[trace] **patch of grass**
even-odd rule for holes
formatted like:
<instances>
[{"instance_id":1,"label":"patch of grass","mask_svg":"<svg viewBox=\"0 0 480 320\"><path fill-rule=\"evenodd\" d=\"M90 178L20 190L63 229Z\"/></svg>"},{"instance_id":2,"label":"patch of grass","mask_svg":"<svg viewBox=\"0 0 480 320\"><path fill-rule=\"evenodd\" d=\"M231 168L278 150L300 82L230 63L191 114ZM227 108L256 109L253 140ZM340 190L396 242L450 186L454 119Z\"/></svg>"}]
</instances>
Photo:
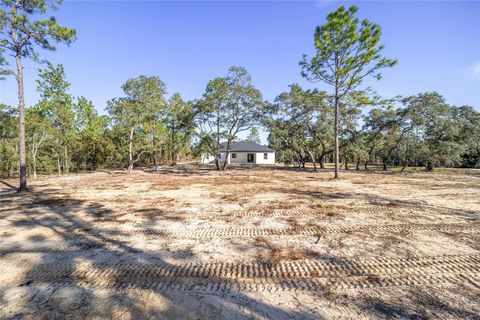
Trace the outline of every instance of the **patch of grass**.
<instances>
[{"instance_id":1,"label":"patch of grass","mask_svg":"<svg viewBox=\"0 0 480 320\"><path fill-rule=\"evenodd\" d=\"M257 238L255 239L257 246L264 248L265 250L264 252L258 255L257 260L260 264L261 263L274 266L278 264L283 261L301 261L310 258L312 258L318 255L316 251L296 247L291 245L285 246L280 246L273 243L263 238Z\"/></svg>"},{"instance_id":2,"label":"patch of grass","mask_svg":"<svg viewBox=\"0 0 480 320\"><path fill-rule=\"evenodd\" d=\"M313 205L312 203L309 207L312 209L319 209L323 207L323 204L321 203L314 203Z\"/></svg>"},{"instance_id":3,"label":"patch of grass","mask_svg":"<svg viewBox=\"0 0 480 320\"><path fill-rule=\"evenodd\" d=\"M219 198L227 202L236 202L240 201L241 197L239 194L235 193L232 193L230 194L221 195Z\"/></svg>"},{"instance_id":4,"label":"patch of grass","mask_svg":"<svg viewBox=\"0 0 480 320\"><path fill-rule=\"evenodd\" d=\"M262 207L259 211L266 214L270 214L274 212L276 210L286 210L293 209L298 205L294 202L290 201L286 200L288 201L277 201L268 203L268 205L264 207Z\"/></svg>"},{"instance_id":5,"label":"patch of grass","mask_svg":"<svg viewBox=\"0 0 480 320\"><path fill-rule=\"evenodd\" d=\"M294 217L288 217L286 220L288 224L292 227L293 231L298 231L302 230L305 226L299 223L298 221L298 217L292 216Z\"/></svg>"}]
</instances>

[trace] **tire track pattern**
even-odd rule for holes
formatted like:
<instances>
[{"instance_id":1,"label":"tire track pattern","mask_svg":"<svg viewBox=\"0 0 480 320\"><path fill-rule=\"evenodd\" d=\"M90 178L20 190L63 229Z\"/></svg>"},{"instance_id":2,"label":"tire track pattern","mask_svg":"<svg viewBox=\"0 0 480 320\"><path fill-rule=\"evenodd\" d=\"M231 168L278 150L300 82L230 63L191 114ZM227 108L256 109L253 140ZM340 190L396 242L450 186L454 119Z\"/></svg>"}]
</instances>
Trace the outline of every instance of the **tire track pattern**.
<instances>
[{"instance_id":1,"label":"tire track pattern","mask_svg":"<svg viewBox=\"0 0 480 320\"><path fill-rule=\"evenodd\" d=\"M294 208L288 209L271 209L271 205L259 204L255 206L248 206L242 210L232 210L232 212L224 211L206 210L218 206L224 208L222 203L219 204L213 203L212 204L200 206L203 210L201 212L191 213L192 217L199 218L209 218L217 216L250 217L266 217L289 216L313 216L324 215L328 212L333 212L336 214L347 214L356 213L381 215L390 214L422 213L427 214L431 213L436 214L453 214L464 213L464 211L445 208L420 208L396 207L377 205L360 205L350 208L335 206L328 206L315 209L305 205L300 205ZM230 208L236 205L230 203ZM236 207L241 206L238 203Z\"/></svg>"},{"instance_id":2,"label":"tire track pattern","mask_svg":"<svg viewBox=\"0 0 480 320\"><path fill-rule=\"evenodd\" d=\"M197 230L190 230L171 232L152 229L138 229L124 230L100 229L90 232L126 239L131 239L137 237L154 238L159 237L167 239L174 239L178 238L189 239L235 238L246 238L268 236L286 236L291 235L302 236L320 236L326 234L336 234L354 232L369 232L373 234L379 234L389 232L400 232L406 230L415 230L445 232L477 232L480 228L480 223L451 223L447 224L437 223L432 224L406 224L384 225L359 225L346 226L348 225L296 228L265 228L261 229L257 228L213 228Z\"/></svg>"},{"instance_id":3,"label":"tire track pattern","mask_svg":"<svg viewBox=\"0 0 480 320\"><path fill-rule=\"evenodd\" d=\"M449 281L455 281L480 278L480 254L453 255L404 259L369 259L356 261L348 260L313 260L280 262L276 265L256 263L197 263L171 264L142 262L92 265L87 263L67 264L47 264L39 265L17 279L26 283L57 283L103 287L115 287L138 286L161 289L170 288L185 290L197 289L214 291L225 290L257 291L264 290L288 290L292 289L317 290L322 288L335 289L367 288L372 287L408 285L439 284Z\"/></svg>"}]
</instances>

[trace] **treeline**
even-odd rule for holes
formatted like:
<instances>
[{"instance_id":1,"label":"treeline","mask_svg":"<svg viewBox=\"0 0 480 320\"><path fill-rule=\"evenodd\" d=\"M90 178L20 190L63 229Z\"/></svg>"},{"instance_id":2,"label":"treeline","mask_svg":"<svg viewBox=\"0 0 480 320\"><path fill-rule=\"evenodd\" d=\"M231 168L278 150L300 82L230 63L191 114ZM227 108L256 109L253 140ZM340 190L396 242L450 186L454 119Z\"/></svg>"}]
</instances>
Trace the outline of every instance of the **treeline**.
<instances>
[{"instance_id":1,"label":"treeline","mask_svg":"<svg viewBox=\"0 0 480 320\"><path fill-rule=\"evenodd\" d=\"M126 81L122 88L125 93L124 97L115 98L108 102L108 115L99 115L91 101L83 97L73 97L69 91L70 85L66 79L63 67L49 64L45 69L40 70L37 88L41 99L38 103L26 110L26 134L27 168L28 174L35 177L39 171L48 174L75 171L96 170L100 168L132 168L135 163L174 163L181 157L189 157L191 150L191 105L185 102L178 93L173 94L169 99L165 101L165 84L157 77L140 77ZM10 177L18 172L18 118L16 109L5 105L0 105L0 176Z\"/></svg>"},{"instance_id":2,"label":"treeline","mask_svg":"<svg viewBox=\"0 0 480 320\"><path fill-rule=\"evenodd\" d=\"M390 166L399 166L403 169L408 166L424 167L430 172L435 166L480 168L480 114L471 106L462 106L458 107L449 105L439 93L433 92L421 93L414 96L386 100L361 92L351 92L340 106L340 124L339 128L340 150L340 160L344 169L349 169L353 165L355 169L368 168L369 163L380 163L385 171ZM277 160L289 165L304 167L306 163L311 163L315 170L319 167L324 169L324 162L333 162L334 142L333 123L334 115L331 99L326 92L314 90L303 90L299 85L291 85L290 90L279 95L272 106L270 116L265 118L264 122L270 133L268 138L270 146L277 151Z\"/></svg>"},{"instance_id":3,"label":"treeline","mask_svg":"<svg viewBox=\"0 0 480 320\"><path fill-rule=\"evenodd\" d=\"M227 164L219 161L220 146L225 140L228 144L237 139L241 131L252 130L250 139L258 141L258 129L254 126L261 123L261 115L265 112L267 103L263 101L259 90L253 87L247 70L241 67L232 67L226 76L213 79L208 84L202 97L193 101L185 101L179 93L174 93L167 97L166 84L156 76L141 76L128 80L122 85L123 95L107 102L106 115L99 115L91 101L84 97L73 97L69 91L70 84L67 80L63 66L47 63L44 69L40 69L37 84L40 100L37 104L26 109L26 125L27 175L36 177L39 172L46 174L84 171L105 168L132 169L136 166L174 165L180 160L191 160L206 152L217 155L217 169L225 169ZM0 177L14 177L18 171L18 118L17 109L0 103Z\"/></svg>"},{"instance_id":4,"label":"treeline","mask_svg":"<svg viewBox=\"0 0 480 320\"><path fill-rule=\"evenodd\" d=\"M261 92L252 85L251 77L245 68L232 66L224 77L212 78L201 98L186 102L179 93L167 94L165 83L157 76L140 76L126 81L122 86L123 94L108 101L105 115L99 115L92 103L86 97L73 97L62 65L54 65L41 59L37 50L54 51L57 43L71 44L76 38L76 30L58 24L49 12L56 9L60 1L38 0L12 1L0 0L0 81L9 76L18 82L18 107L0 104L0 177L11 177L19 173L20 191L27 190L27 175L35 177L38 172L49 174L110 168L133 168L140 165L171 165L182 159L193 159L203 153L213 154L217 169L226 169L228 162L221 163L221 143L226 142L227 150L242 132L250 130L249 140L259 141L257 126L262 126L269 132L268 143L277 153L277 160L301 168L310 162L316 170L327 161L335 162L335 178L339 177L340 163L346 170L353 164L356 169L380 162L385 170L390 166L424 166L428 171L437 166L460 167L480 167L480 115L472 106L450 106L440 94L432 92L387 100L377 96L369 89L362 89L363 80L368 77L381 80L381 71L397 65L397 60L382 56L381 27L365 19L360 21L357 6L341 7L327 15L325 23L314 30L315 55L308 60L306 54L300 62L302 77L314 83L321 83L330 91L306 90L295 84L271 102L264 101ZM24 96L23 62L26 58L42 64L36 86L40 99L34 106L26 107Z\"/></svg>"},{"instance_id":5,"label":"treeline","mask_svg":"<svg viewBox=\"0 0 480 320\"><path fill-rule=\"evenodd\" d=\"M73 97L69 91L70 85L61 65L46 64L45 68L40 70L37 85L40 101L26 110L27 173L36 178L38 171L45 174L74 172L106 168L131 169L135 166L173 165L180 160L192 160L204 153L217 154L216 168L225 169L227 164L220 161L220 143L236 141L240 132L251 130L249 139L258 141L258 125L269 132L268 145L277 151L277 161L302 168L309 163L315 168L324 168L324 163L333 161L334 134L333 129L334 110L331 96L320 90L306 90L295 84L270 103L263 100L260 91L251 84L251 78L246 69L241 67L232 67L226 76L213 79L207 84L204 96L192 101L185 101L178 92L167 96L165 83L155 76L140 76L126 81L122 87L124 94L107 102L107 115L99 115L92 103L86 97ZM343 99L340 109L340 158L344 169L368 169L369 163L381 163L386 171L389 166L417 166L432 170L435 166L480 168L480 113L470 106L450 106L441 95L435 92L422 93L415 96L385 100L364 91L353 91ZM0 104L0 176L11 177L18 173L18 119L16 109Z\"/></svg>"}]
</instances>

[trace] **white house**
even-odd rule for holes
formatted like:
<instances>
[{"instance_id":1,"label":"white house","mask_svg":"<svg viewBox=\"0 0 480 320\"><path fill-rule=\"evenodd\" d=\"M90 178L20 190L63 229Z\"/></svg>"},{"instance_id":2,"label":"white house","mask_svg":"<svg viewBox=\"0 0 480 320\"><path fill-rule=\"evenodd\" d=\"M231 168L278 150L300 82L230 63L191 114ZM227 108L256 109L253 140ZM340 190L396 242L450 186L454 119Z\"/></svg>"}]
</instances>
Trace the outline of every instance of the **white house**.
<instances>
[{"instance_id":1,"label":"white house","mask_svg":"<svg viewBox=\"0 0 480 320\"><path fill-rule=\"evenodd\" d=\"M271 149L266 146L261 145L254 142L246 141L242 141L238 142L232 142L230 148L228 163L235 164L275 164L275 151ZM202 156L202 163L214 163L214 156L207 154ZM221 143L221 162L225 162L226 148L226 143Z\"/></svg>"}]
</instances>

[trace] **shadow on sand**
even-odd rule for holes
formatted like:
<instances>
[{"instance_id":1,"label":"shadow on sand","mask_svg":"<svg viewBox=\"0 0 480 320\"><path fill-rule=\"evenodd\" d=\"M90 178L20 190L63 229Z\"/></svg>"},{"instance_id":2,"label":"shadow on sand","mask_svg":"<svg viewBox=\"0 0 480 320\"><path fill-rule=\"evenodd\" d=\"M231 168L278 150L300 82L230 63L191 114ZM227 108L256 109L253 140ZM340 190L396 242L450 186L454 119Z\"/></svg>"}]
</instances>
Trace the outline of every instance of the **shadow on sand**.
<instances>
[{"instance_id":1,"label":"shadow on sand","mask_svg":"<svg viewBox=\"0 0 480 320\"><path fill-rule=\"evenodd\" d=\"M48 244L48 239L41 235L33 235L23 244L4 242L0 243L0 263L10 257L33 254L41 257L25 269L19 282L8 286L0 285L0 315L5 319L31 318L35 319L94 318L124 318L145 319L149 318L194 319L322 319L321 305L306 305L298 300L296 307L287 310L241 291L204 291L194 288L179 290L174 288L158 289L149 285L133 282L123 277L122 263L128 263L135 273L135 266L153 265L167 269L175 267L162 257L168 255L161 251L149 254L131 246L128 242L98 231L91 221L96 218L106 218L116 214L99 203L82 201L71 197L54 188L37 190L33 187L28 193L19 194L6 190L0 192L0 204L21 212L10 217L7 211L1 213L2 225L7 225L11 232L21 232L35 229L48 230L56 235L64 245L55 248ZM317 296L323 305L338 303L341 310L357 310L361 316L384 318L395 317L425 319L431 316L468 318L475 319L478 315L449 305L441 298L419 291L404 292L407 301L368 296L356 297L330 292L328 288L317 288L300 294L295 291L277 293L278 298L289 296L293 302L302 294ZM99 282L108 282L108 289L97 287L95 283L85 284L78 272L79 262L89 264L101 274L109 274L108 279L98 278ZM326 194L314 191L304 191L292 188L283 191L290 194L305 195L322 200L347 198L353 196L349 193ZM38 271L43 265L61 265L62 272L60 277L54 279L50 276L40 277ZM373 204L387 201L383 198L366 194L361 196ZM418 207L427 205L422 203L402 201L399 205ZM193 174L189 170L172 172L167 174L189 175ZM184 262L193 259L194 254L185 254ZM216 279L202 278L198 282L206 283ZM471 293L470 300L476 300L475 293ZM200 174L209 174L206 169ZM15 187L4 183L10 189Z\"/></svg>"}]
</instances>

